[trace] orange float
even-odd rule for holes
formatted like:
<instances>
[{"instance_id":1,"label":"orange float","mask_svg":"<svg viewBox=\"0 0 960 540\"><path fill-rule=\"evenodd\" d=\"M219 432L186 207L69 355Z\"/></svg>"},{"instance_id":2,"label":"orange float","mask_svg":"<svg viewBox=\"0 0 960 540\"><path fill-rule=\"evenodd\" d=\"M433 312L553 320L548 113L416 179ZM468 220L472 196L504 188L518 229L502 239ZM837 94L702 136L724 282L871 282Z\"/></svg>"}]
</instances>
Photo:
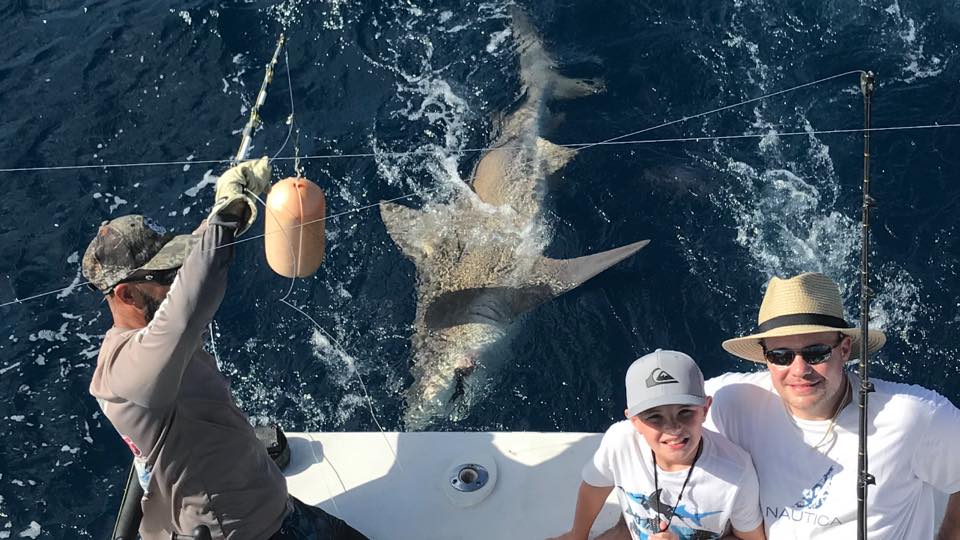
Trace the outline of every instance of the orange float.
<instances>
[{"instance_id":1,"label":"orange float","mask_svg":"<svg viewBox=\"0 0 960 540\"><path fill-rule=\"evenodd\" d=\"M325 253L325 198L323 190L313 182L304 177L283 179L272 186L266 200L265 231L265 251L268 264L277 273L286 277L307 277L315 273L323 261Z\"/></svg>"}]
</instances>

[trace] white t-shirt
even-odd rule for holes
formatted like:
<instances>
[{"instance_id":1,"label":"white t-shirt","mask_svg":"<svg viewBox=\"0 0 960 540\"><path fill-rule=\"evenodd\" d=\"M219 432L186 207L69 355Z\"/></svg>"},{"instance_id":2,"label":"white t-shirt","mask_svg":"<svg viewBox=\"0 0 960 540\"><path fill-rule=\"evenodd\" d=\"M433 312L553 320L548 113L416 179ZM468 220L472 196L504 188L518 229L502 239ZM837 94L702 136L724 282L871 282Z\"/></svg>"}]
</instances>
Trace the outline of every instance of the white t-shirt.
<instances>
[{"instance_id":1,"label":"white t-shirt","mask_svg":"<svg viewBox=\"0 0 960 540\"><path fill-rule=\"evenodd\" d=\"M670 530L684 540L710 540L728 534L731 523L736 530L747 531L757 528L762 520L759 507L757 476L749 455L719 434L705 429L703 433L703 448L671 521ZM628 527L634 540L642 540L659 531L659 520L673 508L689 470L668 472L658 469L659 495L655 490L651 448L627 419L614 424L607 430L593 459L584 466L582 477L587 484L599 487L614 486Z\"/></svg>"},{"instance_id":2,"label":"white t-shirt","mask_svg":"<svg viewBox=\"0 0 960 540\"><path fill-rule=\"evenodd\" d=\"M768 371L747 374L730 373L706 381L706 393L715 397L706 425L719 431L751 454L759 477L761 506L769 539L825 539L848 540L857 537L858 428L859 418L856 395L861 379L849 373L855 400L840 412L834 431L817 450L812 448L824 440L830 421L805 421L791 417L774 388ZM940 394L917 386L873 380L877 391L869 395L868 471L876 477L876 486L869 486L867 530L870 540L933 539L934 488L950 494L960 490L960 411Z\"/></svg>"}]
</instances>

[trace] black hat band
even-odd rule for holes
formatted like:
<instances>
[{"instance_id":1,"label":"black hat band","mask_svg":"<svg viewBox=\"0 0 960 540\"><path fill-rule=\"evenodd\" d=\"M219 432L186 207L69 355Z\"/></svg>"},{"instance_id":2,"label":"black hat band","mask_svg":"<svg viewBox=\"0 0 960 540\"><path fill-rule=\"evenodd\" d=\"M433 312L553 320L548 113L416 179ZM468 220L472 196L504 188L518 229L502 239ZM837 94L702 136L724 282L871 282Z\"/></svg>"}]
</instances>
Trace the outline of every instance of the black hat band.
<instances>
[{"instance_id":1,"label":"black hat band","mask_svg":"<svg viewBox=\"0 0 960 540\"><path fill-rule=\"evenodd\" d=\"M799 313L779 316L769 319L758 326L759 332L766 332L778 328L786 326L807 325L817 325L841 329L852 328L844 319L828 315L813 313Z\"/></svg>"}]
</instances>

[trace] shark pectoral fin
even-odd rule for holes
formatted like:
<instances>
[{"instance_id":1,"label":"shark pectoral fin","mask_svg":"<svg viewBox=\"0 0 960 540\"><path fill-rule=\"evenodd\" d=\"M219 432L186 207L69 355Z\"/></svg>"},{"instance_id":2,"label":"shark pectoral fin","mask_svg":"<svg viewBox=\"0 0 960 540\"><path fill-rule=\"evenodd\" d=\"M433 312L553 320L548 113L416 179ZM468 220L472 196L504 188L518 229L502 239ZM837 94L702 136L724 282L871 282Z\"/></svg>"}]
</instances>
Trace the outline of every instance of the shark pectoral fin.
<instances>
[{"instance_id":1,"label":"shark pectoral fin","mask_svg":"<svg viewBox=\"0 0 960 540\"><path fill-rule=\"evenodd\" d=\"M557 74L553 80L552 95L553 99L572 99L602 93L606 88L605 82L601 79L570 78Z\"/></svg>"},{"instance_id":2,"label":"shark pectoral fin","mask_svg":"<svg viewBox=\"0 0 960 540\"><path fill-rule=\"evenodd\" d=\"M537 140L538 152L541 155L546 168L547 175L551 175L565 166L576 155L577 150L558 145L538 136Z\"/></svg>"},{"instance_id":3,"label":"shark pectoral fin","mask_svg":"<svg viewBox=\"0 0 960 540\"><path fill-rule=\"evenodd\" d=\"M421 223L424 215L422 211L389 202L381 202L379 206L382 219L390 236L401 249L404 255L416 262L429 254L429 247L424 245L417 232L422 229Z\"/></svg>"},{"instance_id":4,"label":"shark pectoral fin","mask_svg":"<svg viewBox=\"0 0 960 540\"><path fill-rule=\"evenodd\" d=\"M608 268L632 255L647 245L650 240L644 240L607 251L595 254L571 259L560 260L543 257L540 278L546 280L557 295L575 288Z\"/></svg>"}]
</instances>

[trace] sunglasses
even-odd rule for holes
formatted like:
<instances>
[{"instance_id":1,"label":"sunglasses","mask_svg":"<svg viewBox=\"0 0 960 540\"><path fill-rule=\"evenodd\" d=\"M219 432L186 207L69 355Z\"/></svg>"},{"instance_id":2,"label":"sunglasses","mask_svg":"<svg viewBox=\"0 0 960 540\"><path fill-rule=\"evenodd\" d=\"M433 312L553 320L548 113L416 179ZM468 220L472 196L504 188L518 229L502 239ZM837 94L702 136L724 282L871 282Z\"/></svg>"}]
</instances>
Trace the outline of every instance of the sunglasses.
<instances>
[{"instance_id":1,"label":"sunglasses","mask_svg":"<svg viewBox=\"0 0 960 540\"><path fill-rule=\"evenodd\" d=\"M833 349L838 347L844 337L840 337L835 345L818 344L811 345L798 350L786 348L780 348L769 350L762 344L764 356L769 363L783 367L790 366L798 353L808 365L818 365L827 361L831 356Z\"/></svg>"},{"instance_id":2,"label":"sunglasses","mask_svg":"<svg viewBox=\"0 0 960 540\"><path fill-rule=\"evenodd\" d=\"M115 284L108 290L104 292L105 296L111 294L116 286L122 284L127 284L147 282L154 283L164 286L168 286L172 284L175 279L179 269L178 267L173 269L165 270L137 271Z\"/></svg>"}]
</instances>

